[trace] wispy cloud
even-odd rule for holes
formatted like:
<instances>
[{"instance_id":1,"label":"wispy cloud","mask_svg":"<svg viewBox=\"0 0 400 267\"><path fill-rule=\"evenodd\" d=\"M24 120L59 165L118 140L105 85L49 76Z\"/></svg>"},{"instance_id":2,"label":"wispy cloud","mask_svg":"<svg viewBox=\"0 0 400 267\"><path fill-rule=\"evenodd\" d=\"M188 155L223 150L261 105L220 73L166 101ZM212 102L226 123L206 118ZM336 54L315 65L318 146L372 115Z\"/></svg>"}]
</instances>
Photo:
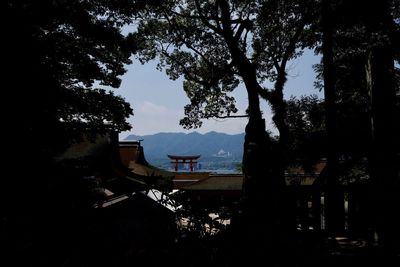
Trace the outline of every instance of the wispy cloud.
<instances>
[{"instance_id":1,"label":"wispy cloud","mask_svg":"<svg viewBox=\"0 0 400 267\"><path fill-rule=\"evenodd\" d=\"M150 115L164 115L164 114L169 112L168 108L164 107L166 106L158 105L157 104L147 101L143 101L145 102L140 103L137 109L137 112L140 112L141 114Z\"/></svg>"}]
</instances>

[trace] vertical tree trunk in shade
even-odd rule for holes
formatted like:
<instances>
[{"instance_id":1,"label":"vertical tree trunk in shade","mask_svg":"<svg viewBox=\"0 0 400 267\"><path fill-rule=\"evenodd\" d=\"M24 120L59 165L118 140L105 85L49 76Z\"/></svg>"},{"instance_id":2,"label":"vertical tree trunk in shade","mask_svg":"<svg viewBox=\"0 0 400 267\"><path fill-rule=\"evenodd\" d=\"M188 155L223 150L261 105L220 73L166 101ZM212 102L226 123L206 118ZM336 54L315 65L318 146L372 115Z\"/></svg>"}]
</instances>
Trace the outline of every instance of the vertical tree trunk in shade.
<instances>
[{"instance_id":1,"label":"vertical tree trunk in shade","mask_svg":"<svg viewBox=\"0 0 400 267\"><path fill-rule=\"evenodd\" d=\"M338 162L336 130L336 120L335 93L335 81L333 51L333 23L334 18L332 14L331 4L331 0L322 0L322 40L324 89L326 120L327 142L327 162L325 174L327 188L326 195L326 228L330 233L334 234L344 229L344 210L343 197L340 193L337 175Z\"/></svg>"},{"instance_id":2,"label":"vertical tree trunk in shade","mask_svg":"<svg viewBox=\"0 0 400 267\"><path fill-rule=\"evenodd\" d=\"M400 240L399 229L400 222L398 214L400 201L399 196L400 192L399 179L399 164L398 147L396 148L396 132L396 124L399 124L400 118L396 117L396 99L394 73L394 62L390 47L384 46L373 47L369 54L366 67L367 81L371 99L371 108L372 144L370 158L370 170L372 178L372 195L375 205L375 219L376 233L377 240L385 252L391 253L400 248L399 244Z\"/></svg>"},{"instance_id":3,"label":"vertical tree trunk in shade","mask_svg":"<svg viewBox=\"0 0 400 267\"><path fill-rule=\"evenodd\" d=\"M368 15L365 19L367 30L373 43L367 56L366 71L366 77L367 85L370 96L371 127L372 143L369 159L370 172L372 180L371 195L374 204L375 232L374 236L385 254L400 254L400 220L398 214L400 199L400 181L399 165L400 167L398 132L400 121L399 112L396 108L396 86L394 68L394 57L395 41L393 34L396 28L395 23L390 11L390 1L384 0L374 0L367 5Z\"/></svg>"},{"instance_id":4,"label":"vertical tree trunk in shade","mask_svg":"<svg viewBox=\"0 0 400 267\"><path fill-rule=\"evenodd\" d=\"M233 36L228 20L229 16L229 9L227 1L220 1L223 30L223 35L233 60L246 88L248 99L248 110L249 120L246 126L243 159L243 172L244 176L243 195L243 212L238 221L241 229L237 233L240 237L240 252L245 260L244 264L256 265L266 258L271 262L286 260L282 255L287 251L284 247L289 242L285 242L284 237L287 233L285 216L286 210L283 203L284 180L282 164L280 152L272 143L265 129L265 124L260 107L259 93L262 89L258 82L255 66L246 56L240 45Z\"/></svg>"},{"instance_id":5,"label":"vertical tree trunk in shade","mask_svg":"<svg viewBox=\"0 0 400 267\"><path fill-rule=\"evenodd\" d=\"M257 79L257 75L255 67L252 62L248 59L234 35L230 23L230 9L227 1L220 1L219 6L221 11L222 25L222 36L225 40L233 60L235 66L236 66L246 88L248 99L248 108L249 120L246 127L243 162L243 171L245 176L244 191L245 198L248 198L251 203L255 206L266 201L271 201L272 196L269 195L270 191L275 192L280 190L275 186L284 184L283 177L277 176L277 171L272 171L280 168L270 160L277 156L272 154L270 141L266 131L265 124L260 107L259 93L262 89Z\"/></svg>"}]
</instances>

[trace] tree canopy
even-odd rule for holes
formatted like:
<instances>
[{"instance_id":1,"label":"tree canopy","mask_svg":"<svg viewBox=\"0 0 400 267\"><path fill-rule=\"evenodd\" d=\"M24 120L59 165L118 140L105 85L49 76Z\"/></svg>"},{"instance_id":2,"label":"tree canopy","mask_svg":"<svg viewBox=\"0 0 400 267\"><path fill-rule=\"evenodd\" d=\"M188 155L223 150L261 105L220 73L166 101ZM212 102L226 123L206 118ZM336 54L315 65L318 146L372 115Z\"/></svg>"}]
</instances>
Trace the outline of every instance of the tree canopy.
<instances>
[{"instance_id":1,"label":"tree canopy","mask_svg":"<svg viewBox=\"0 0 400 267\"><path fill-rule=\"evenodd\" d=\"M155 11L142 14L139 21L138 31L136 38L138 45L139 58L143 63L158 57L160 61L157 68L164 68L171 79L184 78L183 87L189 98L191 103L185 107L185 118L181 120L181 124L188 128L201 126L201 119L228 117L233 116L237 111L234 98L230 94L240 83L244 83L248 90L253 91L257 99L259 93L274 103L273 88L263 87L263 82L267 80L274 82L278 80L283 87L286 73L286 65L289 60L300 55L299 42L305 26L309 21L309 16L306 12L308 3L303 1L274 1L170 1ZM248 109L258 108L256 103ZM249 103L253 97L249 97Z\"/></svg>"},{"instance_id":2,"label":"tree canopy","mask_svg":"<svg viewBox=\"0 0 400 267\"><path fill-rule=\"evenodd\" d=\"M72 188L73 177L64 181L63 174L55 163L55 157L61 153L73 142L85 137L126 130L131 127L126 120L132 113L130 105L121 97L108 90L98 88L102 86L118 88L121 81L121 75L125 73L125 65L131 63L130 56L135 50L135 44L131 34L122 34L122 27L133 19L135 13L147 3L140 1L72 1L55 0L33 1L29 0L17 1L10 0L4 2L3 19L7 22L3 33L4 55L3 66L3 101L8 103L2 105L7 143L5 151L7 166L15 171L14 175L0 180L7 192L3 197L10 215L15 210L30 212L37 220L39 215L34 211L43 210L50 205L46 198L59 192L56 202L61 205L71 199L78 188ZM17 193L19 197L10 202L11 196Z\"/></svg>"},{"instance_id":3,"label":"tree canopy","mask_svg":"<svg viewBox=\"0 0 400 267\"><path fill-rule=\"evenodd\" d=\"M130 22L136 11L144 5L142 1L25 1L5 1L5 16L7 23L5 34L6 68L6 91L8 99L17 103L8 110L10 127L21 136L28 136L40 144L39 149L47 148L53 150L84 132L96 129L98 133L111 128L120 131L130 129L126 119L132 112L131 106L121 98L108 91L96 87L103 86L118 88L121 82L120 77L126 71L124 66L131 63L130 56L135 50L132 34L122 35L122 26Z\"/></svg>"}]
</instances>

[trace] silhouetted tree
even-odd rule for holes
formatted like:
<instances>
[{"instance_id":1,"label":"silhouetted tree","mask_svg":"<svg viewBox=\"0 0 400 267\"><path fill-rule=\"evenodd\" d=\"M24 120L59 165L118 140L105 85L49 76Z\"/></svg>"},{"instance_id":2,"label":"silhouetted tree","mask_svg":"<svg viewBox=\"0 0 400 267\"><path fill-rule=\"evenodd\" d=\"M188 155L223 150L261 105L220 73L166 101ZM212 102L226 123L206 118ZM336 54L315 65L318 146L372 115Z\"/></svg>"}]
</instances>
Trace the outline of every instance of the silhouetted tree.
<instances>
[{"instance_id":1,"label":"silhouetted tree","mask_svg":"<svg viewBox=\"0 0 400 267\"><path fill-rule=\"evenodd\" d=\"M183 87L191 102L185 109L185 118L181 120L181 124L188 128L201 126L201 119L235 117L236 110L234 98L230 94L240 83L244 84L247 91L248 101L246 134L244 148L243 162L245 206L245 212L255 226L247 226L248 231L258 231L261 227L257 221L261 210L268 209L267 219L272 225L265 228L264 234L271 235L271 229L280 228L287 222L282 213L288 211L283 208L284 168L287 161L288 131L286 121L286 105L282 95L286 80L287 62L301 54L300 46L304 30L310 21L308 1L195 1L167 1L157 9L141 14L138 26L137 40L140 59L143 63L159 57L158 69L165 69L171 79L184 78ZM274 114L273 120L279 131L280 135L278 144L271 140L265 130L265 124L260 107L260 96L271 104ZM275 84L272 89L264 85L267 79ZM250 239L258 237L255 232L248 235Z\"/></svg>"},{"instance_id":2,"label":"silhouetted tree","mask_svg":"<svg viewBox=\"0 0 400 267\"><path fill-rule=\"evenodd\" d=\"M334 55L334 46L333 42L336 25L334 9L332 7L333 2L329 0L321 0L321 22L322 42L321 46L322 54L323 73L324 85L324 99L326 118L327 142L327 163L324 177L328 186L326 194L326 219L327 229L332 232L336 233L344 228L343 211L342 204L343 198L339 192L338 186L339 186L337 173L339 156L337 149L338 140L337 139L337 111L335 93L335 84Z\"/></svg>"},{"instance_id":3,"label":"silhouetted tree","mask_svg":"<svg viewBox=\"0 0 400 267\"><path fill-rule=\"evenodd\" d=\"M367 6L364 22L370 43L367 49L367 60L366 64L367 84L370 96L372 145L371 150L370 163L372 180L375 187L376 221L376 230L378 234L378 242L384 248L384 252L393 255L399 254L400 248L398 244L400 240L400 231L397 226L400 222L393 212L400 201L398 194L400 187L399 164L399 143L398 139L400 118L398 107L396 103L396 78L394 66L395 55L399 53L400 40L399 21L394 20L392 9L393 1L373 1Z\"/></svg>"},{"instance_id":4,"label":"silhouetted tree","mask_svg":"<svg viewBox=\"0 0 400 267\"><path fill-rule=\"evenodd\" d=\"M6 35L7 93L11 99L18 99L18 113L24 115L19 118L12 116L15 112L11 109L9 113L12 122L23 135L39 138L36 142L41 143L41 147L55 146L61 136L57 136L57 140L46 133L72 123L71 129L75 129L77 124L85 124L87 128L92 126L96 128L107 123L118 130L125 130L130 127L124 120L132 111L127 103L110 93L98 89L90 90L97 84L118 88L120 81L119 77L125 72L124 65L131 63L129 58L133 50L132 37L122 35L121 30L122 25L127 23L135 10L135 4L122 4L112 1L107 3L86 1L33 1L6 1L6 16L8 24Z\"/></svg>"},{"instance_id":5,"label":"silhouetted tree","mask_svg":"<svg viewBox=\"0 0 400 267\"><path fill-rule=\"evenodd\" d=\"M180 123L186 127L201 127L201 119L235 117L236 109L234 99L229 95L242 81L247 89L249 103L247 113L249 121L246 131L244 162L244 172L248 181L254 180L254 186L247 185L247 190L251 191L261 187L256 186L257 182L283 184L284 151L287 140L287 127L285 121L285 102L283 98L283 90L286 79L286 68L289 60L300 55L299 45L305 25L309 22L306 3L294 1L211 1L207 2L193 1L171 1L154 12L144 13L139 22L137 38L142 62L151 60L158 56L160 60L159 69L165 67L168 75L173 79L183 76L185 80L183 86L191 102L185 109L185 117ZM259 104L260 95L270 103L274 111L274 121L280 133L281 150L274 151L277 160L270 162L264 157L270 149ZM260 175L266 166L281 170L265 179L260 179ZM262 83L267 80L274 82L274 88L268 89Z\"/></svg>"},{"instance_id":6,"label":"silhouetted tree","mask_svg":"<svg viewBox=\"0 0 400 267\"><path fill-rule=\"evenodd\" d=\"M303 166L304 169L311 170L316 161L326 157L326 132L323 100L318 98L315 94L308 96L302 96L299 98L291 97L287 102L287 122L290 134L289 145L289 163L293 165L298 165Z\"/></svg>"},{"instance_id":7,"label":"silhouetted tree","mask_svg":"<svg viewBox=\"0 0 400 267\"><path fill-rule=\"evenodd\" d=\"M52 1L10 0L2 3L2 15L5 27L2 35L4 54L3 61L3 100L7 105L3 104L3 128L6 133L6 165L14 173L7 177L1 178L1 187L6 193L2 194L1 221L2 233L6 232L7 247L13 260L21 260L22 265L40 264L45 265L64 253L60 247L49 245L56 241L60 243L73 233L67 225L75 220L69 209L77 196L76 189L73 185L73 177L63 180L59 179L63 174L53 163L54 156L64 150L72 140L76 140L85 133L101 134L111 130L123 131L131 127L125 120L132 112L131 106L121 98L105 90L95 88L101 85L117 88L120 84L120 76L125 73L124 65L131 62L129 58L135 48L132 36L122 34L122 26L131 21L133 14L144 4L139 1ZM50 256L40 258L45 262L37 261L40 256L39 250L46 251Z\"/></svg>"},{"instance_id":8,"label":"silhouetted tree","mask_svg":"<svg viewBox=\"0 0 400 267\"><path fill-rule=\"evenodd\" d=\"M331 58L329 65L325 61L320 73L328 74L330 68L335 77L327 81L325 76L324 90L334 87L331 95L325 94L325 100L334 105L336 114L334 121L336 126L333 132L327 127L328 136L332 136L330 143L336 145L331 147L331 154L350 162L365 157L369 159L372 181L374 185L372 190L379 215L375 215L384 241L389 236L387 243L394 244L395 236L398 240L398 233L392 223L397 221L390 217L393 209L391 203L399 202L394 193L386 193L398 189L398 160L396 154L399 150L398 140L394 137L399 132L398 113L398 105L396 108L396 72L393 64L399 53L399 42L398 1L373 1L366 4L361 1L339 1L330 3L328 17L334 15L334 21L331 17L328 22L332 23L328 40L322 38L322 50L325 56L327 51ZM382 151L388 146L388 153ZM326 123L329 127L329 118ZM321 32L325 34L322 26ZM330 47L328 52L326 46ZM387 227L381 226L387 224Z\"/></svg>"}]
</instances>

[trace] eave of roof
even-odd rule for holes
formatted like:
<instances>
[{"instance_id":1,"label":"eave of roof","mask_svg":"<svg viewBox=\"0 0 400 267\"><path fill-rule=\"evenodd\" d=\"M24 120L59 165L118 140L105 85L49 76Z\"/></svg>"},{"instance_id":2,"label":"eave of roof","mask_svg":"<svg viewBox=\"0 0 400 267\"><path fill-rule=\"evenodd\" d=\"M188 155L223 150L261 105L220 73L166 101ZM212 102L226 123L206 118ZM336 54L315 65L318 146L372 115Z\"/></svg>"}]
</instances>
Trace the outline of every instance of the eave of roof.
<instances>
[{"instance_id":1,"label":"eave of roof","mask_svg":"<svg viewBox=\"0 0 400 267\"><path fill-rule=\"evenodd\" d=\"M210 190L233 191L240 191L242 190L243 182L243 176L210 176L209 178L202 180L199 181L182 187L182 189L187 190Z\"/></svg>"}]
</instances>

